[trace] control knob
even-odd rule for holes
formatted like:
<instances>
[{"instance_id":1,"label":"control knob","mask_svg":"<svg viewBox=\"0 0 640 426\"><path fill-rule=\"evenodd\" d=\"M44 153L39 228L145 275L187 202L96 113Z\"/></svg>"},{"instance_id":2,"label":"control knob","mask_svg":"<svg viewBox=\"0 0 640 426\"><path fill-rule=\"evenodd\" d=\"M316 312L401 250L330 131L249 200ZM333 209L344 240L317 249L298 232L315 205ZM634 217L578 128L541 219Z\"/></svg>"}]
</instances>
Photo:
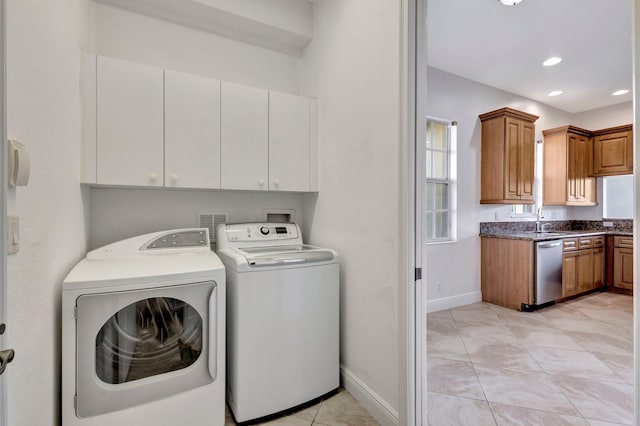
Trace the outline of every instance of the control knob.
<instances>
[{"instance_id":1,"label":"control knob","mask_svg":"<svg viewBox=\"0 0 640 426\"><path fill-rule=\"evenodd\" d=\"M260 228L260 233L263 235L268 235L269 233L269 228L264 226Z\"/></svg>"}]
</instances>

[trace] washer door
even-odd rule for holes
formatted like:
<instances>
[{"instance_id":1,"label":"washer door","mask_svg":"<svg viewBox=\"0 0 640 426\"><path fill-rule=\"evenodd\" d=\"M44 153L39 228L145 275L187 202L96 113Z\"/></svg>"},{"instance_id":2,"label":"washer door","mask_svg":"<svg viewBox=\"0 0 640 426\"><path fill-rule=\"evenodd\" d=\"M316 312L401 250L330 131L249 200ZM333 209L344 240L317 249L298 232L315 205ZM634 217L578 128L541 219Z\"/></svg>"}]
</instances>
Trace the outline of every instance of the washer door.
<instances>
[{"instance_id":1,"label":"washer door","mask_svg":"<svg viewBox=\"0 0 640 426\"><path fill-rule=\"evenodd\" d=\"M77 367L77 402L76 413L78 417L90 417L139 405L210 383L216 378L215 320L217 291L215 281L151 289L83 295L77 299Z\"/></svg>"}]
</instances>

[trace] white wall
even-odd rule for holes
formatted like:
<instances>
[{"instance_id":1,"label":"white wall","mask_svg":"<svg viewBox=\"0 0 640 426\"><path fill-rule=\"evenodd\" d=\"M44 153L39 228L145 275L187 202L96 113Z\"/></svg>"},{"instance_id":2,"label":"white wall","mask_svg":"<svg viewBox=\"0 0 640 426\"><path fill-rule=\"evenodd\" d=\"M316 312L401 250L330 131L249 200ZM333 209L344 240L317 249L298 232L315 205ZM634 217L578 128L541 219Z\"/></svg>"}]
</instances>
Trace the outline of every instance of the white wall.
<instances>
[{"instance_id":1,"label":"white wall","mask_svg":"<svg viewBox=\"0 0 640 426\"><path fill-rule=\"evenodd\" d=\"M319 161L321 191L316 195L305 195L305 234L311 243L334 248L342 255L341 275L341 364L368 387L396 414L399 405L397 344L398 216L400 61L400 2L385 0L316 0L314 4L314 37L306 52L306 93L319 99Z\"/></svg>"},{"instance_id":2,"label":"white wall","mask_svg":"<svg viewBox=\"0 0 640 426\"><path fill-rule=\"evenodd\" d=\"M96 2L95 6L95 28L94 33L96 53L175 70L292 94L299 94L302 59L297 57L233 40L224 37L105 5Z\"/></svg>"},{"instance_id":3,"label":"white wall","mask_svg":"<svg viewBox=\"0 0 640 426\"><path fill-rule=\"evenodd\" d=\"M303 226L303 194L271 193L232 191L209 191L158 189L111 189L93 188L91 192L91 224L89 236L89 248L93 249L118 240L145 233L176 228L197 226L196 219L196 212L202 211L219 214L226 213L230 223L263 221L263 208L272 209L290 209L295 211L296 221Z\"/></svg>"},{"instance_id":4,"label":"white wall","mask_svg":"<svg viewBox=\"0 0 640 426\"><path fill-rule=\"evenodd\" d=\"M14 426L59 425L60 329L61 282L71 268L84 254L86 243L86 214L88 195L79 185L80 121L79 67L79 44L86 45L85 7L78 1L55 2L32 0L8 0L7 5L7 119L8 137L20 140L26 145L31 157L31 176L28 186L8 190L8 213L20 216L20 253L8 256L8 342L16 351L16 357L8 371L8 424Z\"/></svg>"},{"instance_id":5,"label":"white wall","mask_svg":"<svg viewBox=\"0 0 640 426\"><path fill-rule=\"evenodd\" d=\"M233 0L196 0L196 1L233 13L292 32L302 34L312 37L312 24L313 18L311 2L302 0L245 0L241 1Z\"/></svg>"}]
</instances>

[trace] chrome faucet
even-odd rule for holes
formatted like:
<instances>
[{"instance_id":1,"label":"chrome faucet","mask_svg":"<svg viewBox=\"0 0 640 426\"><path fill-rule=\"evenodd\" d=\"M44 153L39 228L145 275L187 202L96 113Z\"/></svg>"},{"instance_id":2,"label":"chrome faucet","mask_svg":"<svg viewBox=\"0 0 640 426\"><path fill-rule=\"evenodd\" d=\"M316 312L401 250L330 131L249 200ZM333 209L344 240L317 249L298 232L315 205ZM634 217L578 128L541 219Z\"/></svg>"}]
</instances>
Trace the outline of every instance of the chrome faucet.
<instances>
[{"instance_id":1,"label":"chrome faucet","mask_svg":"<svg viewBox=\"0 0 640 426\"><path fill-rule=\"evenodd\" d=\"M537 211L536 224L536 232L539 233L544 231L544 226L540 221L541 218L544 218L544 214L541 206Z\"/></svg>"}]
</instances>

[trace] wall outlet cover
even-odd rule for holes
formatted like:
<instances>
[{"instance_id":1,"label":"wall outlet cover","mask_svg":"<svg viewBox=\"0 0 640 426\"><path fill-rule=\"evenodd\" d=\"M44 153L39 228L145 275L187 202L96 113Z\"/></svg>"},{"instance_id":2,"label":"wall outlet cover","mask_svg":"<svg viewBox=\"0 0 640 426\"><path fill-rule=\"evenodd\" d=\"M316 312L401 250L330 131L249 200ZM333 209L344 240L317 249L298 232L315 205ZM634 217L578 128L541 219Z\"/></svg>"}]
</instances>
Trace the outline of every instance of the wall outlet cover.
<instances>
[{"instance_id":1,"label":"wall outlet cover","mask_svg":"<svg viewBox=\"0 0 640 426\"><path fill-rule=\"evenodd\" d=\"M603 221L603 227L614 227L613 222L607 221Z\"/></svg>"}]
</instances>

